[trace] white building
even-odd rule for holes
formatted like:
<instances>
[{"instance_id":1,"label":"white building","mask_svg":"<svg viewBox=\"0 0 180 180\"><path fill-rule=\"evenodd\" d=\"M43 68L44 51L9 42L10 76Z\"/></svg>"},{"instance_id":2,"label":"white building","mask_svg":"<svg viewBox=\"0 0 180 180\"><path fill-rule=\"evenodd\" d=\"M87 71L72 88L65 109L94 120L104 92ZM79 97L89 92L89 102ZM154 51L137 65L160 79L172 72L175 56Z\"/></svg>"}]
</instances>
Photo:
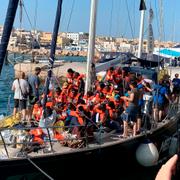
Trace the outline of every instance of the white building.
<instances>
[{"instance_id":1,"label":"white building","mask_svg":"<svg viewBox=\"0 0 180 180\"><path fill-rule=\"evenodd\" d=\"M84 36L85 37L83 32L76 33L74 32L69 32L68 34L67 32L67 37L68 39L72 39L73 41L73 43L71 44L79 45L81 41L82 42L84 40Z\"/></svg>"}]
</instances>

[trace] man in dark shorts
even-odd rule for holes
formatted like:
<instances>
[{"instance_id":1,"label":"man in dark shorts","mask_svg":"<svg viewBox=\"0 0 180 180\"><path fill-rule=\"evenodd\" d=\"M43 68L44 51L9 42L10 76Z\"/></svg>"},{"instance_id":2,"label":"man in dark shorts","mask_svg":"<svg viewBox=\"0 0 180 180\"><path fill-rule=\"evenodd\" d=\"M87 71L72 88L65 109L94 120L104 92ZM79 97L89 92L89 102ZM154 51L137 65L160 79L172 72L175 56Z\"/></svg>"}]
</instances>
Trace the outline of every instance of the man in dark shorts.
<instances>
[{"instance_id":1,"label":"man in dark shorts","mask_svg":"<svg viewBox=\"0 0 180 180\"><path fill-rule=\"evenodd\" d=\"M166 98L170 103L170 100L168 94L167 89L163 84L163 80L161 80L160 79L159 84L155 84L154 88L153 103L153 111L154 119L156 122L161 121L163 116L165 112L164 110L165 106L165 102Z\"/></svg>"},{"instance_id":2,"label":"man in dark shorts","mask_svg":"<svg viewBox=\"0 0 180 180\"><path fill-rule=\"evenodd\" d=\"M40 67L36 67L34 73L35 74L29 74L27 78L29 85L29 115L28 119L31 119L32 115L32 112L33 106L39 99L39 92L40 80L39 75L41 71L41 68Z\"/></svg>"},{"instance_id":3,"label":"man in dark shorts","mask_svg":"<svg viewBox=\"0 0 180 180\"><path fill-rule=\"evenodd\" d=\"M18 78L14 80L12 85L12 89L14 92L14 106L13 115L17 115L15 114L18 112L18 108L22 113L22 120L25 120L26 118L26 109L27 95L29 92L29 87L28 83L25 79L25 74L24 72L20 72Z\"/></svg>"},{"instance_id":4,"label":"man in dark shorts","mask_svg":"<svg viewBox=\"0 0 180 180\"><path fill-rule=\"evenodd\" d=\"M172 97L175 103L176 101L178 103L179 102L180 88L180 84L179 73L178 75L176 72L175 77L172 81L173 89L172 93Z\"/></svg>"}]
</instances>

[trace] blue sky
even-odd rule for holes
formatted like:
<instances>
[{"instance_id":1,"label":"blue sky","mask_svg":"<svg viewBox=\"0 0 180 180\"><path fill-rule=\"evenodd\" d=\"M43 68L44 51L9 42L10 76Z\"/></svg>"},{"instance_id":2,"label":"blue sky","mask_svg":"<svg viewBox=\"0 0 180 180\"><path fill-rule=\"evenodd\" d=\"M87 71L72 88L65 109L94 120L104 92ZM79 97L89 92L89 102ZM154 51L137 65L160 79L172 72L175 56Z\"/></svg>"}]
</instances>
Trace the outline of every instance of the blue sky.
<instances>
[{"instance_id":1,"label":"blue sky","mask_svg":"<svg viewBox=\"0 0 180 180\"><path fill-rule=\"evenodd\" d=\"M99 0L98 6L97 21L97 35L101 35L114 36L118 37L122 36L130 38L134 37L138 37L139 31L139 23L140 19L139 4L140 0ZM89 27L90 4L90 0L74 0L74 6L71 19L70 18L73 0L63 0L63 9L61 21L61 26L60 31L87 32ZM38 1L37 16L37 27L35 28L45 31L52 31L53 27L55 12L56 10L57 0L24 0L25 6L29 15L32 24L34 25L35 5ZM164 21L163 32L163 40L173 40L177 42L180 41L180 13L178 13L180 6L180 0L162 0L163 4L163 17ZM148 9L151 5L154 11L154 18L153 25L155 37L157 39L159 38L159 34L158 29L160 28L159 17L157 14L159 10L159 0L146 0L146 5ZM8 4L8 0L1 0L0 13L0 24L3 24L6 12L6 9ZM23 22L22 26L26 29L31 29L30 25L24 12L23 18ZM148 11L146 11L145 26L145 38L147 34L147 31ZM19 18L19 10L16 17L15 27L20 27Z\"/></svg>"}]
</instances>

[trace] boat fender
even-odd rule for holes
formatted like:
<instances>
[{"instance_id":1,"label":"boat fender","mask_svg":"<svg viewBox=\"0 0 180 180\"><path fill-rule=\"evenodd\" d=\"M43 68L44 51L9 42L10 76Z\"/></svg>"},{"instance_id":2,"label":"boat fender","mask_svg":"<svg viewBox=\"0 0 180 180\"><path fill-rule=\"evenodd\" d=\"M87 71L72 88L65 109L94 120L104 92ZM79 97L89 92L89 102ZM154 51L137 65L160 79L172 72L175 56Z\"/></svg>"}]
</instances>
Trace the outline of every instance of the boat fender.
<instances>
[{"instance_id":1,"label":"boat fender","mask_svg":"<svg viewBox=\"0 0 180 180\"><path fill-rule=\"evenodd\" d=\"M143 165L141 166L149 167L157 164L159 156L159 155L158 151L156 147L151 141L147 140L146 141L139 145L139 146L136 151L136 158L139 164Z\"/></svg>"}]
</instances>

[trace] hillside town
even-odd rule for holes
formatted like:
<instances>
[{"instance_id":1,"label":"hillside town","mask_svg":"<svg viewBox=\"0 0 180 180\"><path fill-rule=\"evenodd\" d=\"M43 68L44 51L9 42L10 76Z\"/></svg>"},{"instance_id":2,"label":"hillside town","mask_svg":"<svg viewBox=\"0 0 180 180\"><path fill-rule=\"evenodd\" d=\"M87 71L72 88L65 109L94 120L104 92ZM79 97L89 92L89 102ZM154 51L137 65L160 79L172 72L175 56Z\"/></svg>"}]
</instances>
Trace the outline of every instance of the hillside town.
<instances>
[{"instance_id":1,"label":"hillside town","mask_svg":"<svg viewBox=\"0 0 180 180\"><path fill-rule=\"evenodd\" d=\"M44 55L48 55L50 48L52 33L50 32L46 32L34 30L16 29L14 28L12 32L8 47L8 51L13 52L32 53L32 48L37 54ZM79 56L87 56L88 42L89 34L84 32L62 32L58 34L57 45L57 54L61 55L72 56L70 55ZM138 46L138 42L139 42L138 38L134 39L128 39L124 37L114 37L96 36L96 54L98 57L98 52L128 52L137 53ZM154 43L155 48L161 47L164 48L174 47L175 43L170 41L166 42L160 42L156 39ZM147 50L147 40L144 40L143 45L143 51L146 52ZM1 39L3 28L3 26L0 26L0 39Z\"/></svg>"}]
</instances>

